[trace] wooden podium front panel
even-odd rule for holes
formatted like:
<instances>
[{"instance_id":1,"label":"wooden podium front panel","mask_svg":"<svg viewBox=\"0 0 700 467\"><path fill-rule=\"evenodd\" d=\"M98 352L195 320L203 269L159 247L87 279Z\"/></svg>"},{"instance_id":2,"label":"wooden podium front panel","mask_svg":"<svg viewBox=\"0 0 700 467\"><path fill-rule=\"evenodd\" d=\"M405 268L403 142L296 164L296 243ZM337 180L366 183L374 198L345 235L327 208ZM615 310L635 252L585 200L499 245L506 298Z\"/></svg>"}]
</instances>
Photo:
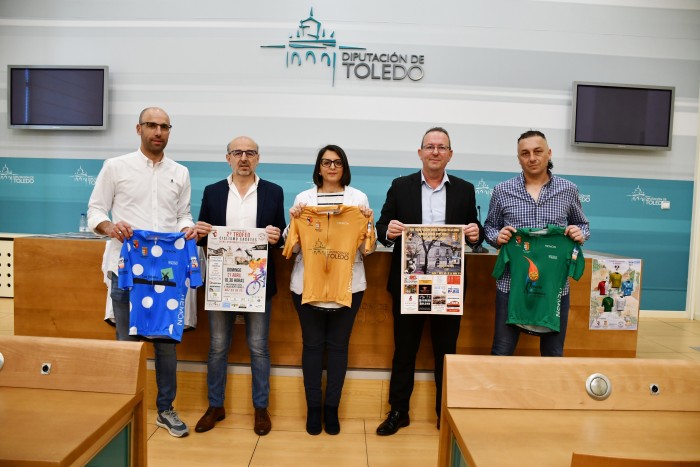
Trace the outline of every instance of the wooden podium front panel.
<instances>
[{"instance_id":1,"label":"wooden podium front panel","mask_svg":"<svg viewBox=\"0 0 700 467\"><path fill-rule=\"evenodd\" d=\"M115 339L115 329L103 321L107 291L100 268L104 246L104 241L94 240L39 238L15 238L15 335ZM391 297L386 288L391 256L391 252L379 251L365 258L368 287L356 320L350 343L349 364L351 368L390 368L393 354L393 325ZM459 354L489 354L493 335L495 298L495 280L490 276L497 256L492 254L470 254L466 255L467 294L457 349ZM586 259L588 269L579 282L571 281L571 309L565 347L565 356L635 357L637 331L592 331L588 330L590 292L590 259ZM289 290L292 261L282 257L280 250L272 250L272 259L277 265L278 294L273 298L270 335L271 360L274 365L300 366L302 348L301 331ZM207 311L203 309L203 296L200 292L198 299L198 327L185 332L177 351L179 360L206 362L209 348L209 328ZM236 325L229 360L233 363L249 363L249 354L245 338L245 325ZM433 358L428 326L426 325L416 364L417 369L433 369ZM522 334L516 355L539 355L539 338ZM153 355L149 345L149 356Z\"/></svg>"},{"instance_id":2,"label":"wooden podium front panel","mask_svg":"<svg viewBox=\"0 0 700 467\"><path fill-rule=\"evenodd\" d=\"M25 237L14 239L15 257L15 335L107 339L115 340L115 330L104 322L107 289L100 269L105 243L97 240L53 239Z\"/></svg>"}]
</instances>

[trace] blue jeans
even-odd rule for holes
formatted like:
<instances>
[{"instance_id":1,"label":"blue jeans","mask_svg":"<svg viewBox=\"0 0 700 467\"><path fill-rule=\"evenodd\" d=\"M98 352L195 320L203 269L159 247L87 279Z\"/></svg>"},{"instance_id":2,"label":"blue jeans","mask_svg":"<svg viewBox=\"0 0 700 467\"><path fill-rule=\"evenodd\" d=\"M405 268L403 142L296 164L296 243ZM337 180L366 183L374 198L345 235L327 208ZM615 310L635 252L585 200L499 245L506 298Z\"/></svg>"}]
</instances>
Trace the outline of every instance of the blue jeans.
<instances>
[{"instance_id":1,"label":"blue jeans","mask_svg":"<svg viewBox=\"0 0 700 467\"><path fill-rule=\"evenodd\" d=\"M268 408L270 385L270 356L268 342L272 298L268 296L264 313L247 312L242 314L245 320L247 340L250 353L252 380L252 399L254 408ZM229 311L209 310L210 340L210 348L208 356L207 372L208 395L209 405L213 407L223 407L227 377L228 361L228 355L233 335L235 313Z\"/></svg>"},{"instance_id":2,"label":"blue jeans","mask_svg":"<svg viewBox=\"0 0 700 467\"><path fill-rule=\"evenodd\" d=\"M344 307L336 309L319 310L307 304L301 305L302 295L292 293L292 300L297 311L302 331L303 348L302 357L302 367L306 398L308 407L320 407L324 405L338 408L347 371L349 342L355 319L361 305L364 291L352 293L351 307ZM325 402L322 405L322 380L324 353L327 353L327 378Z\"/></svg>"},{"instance_id":3,"label":"blue jeans","mask_svg":"<svg viewBox=\"0 0 700 467\"><path fill-rule=\"evenodd\" d=\"M508 356L513 355L516 348L521 330L519 327L507 324L509 293L496 290L496 297L495 332L491 352L492 355L504 355ZM563 356L563 351L568 321L568 317L570 305L570 295L568 294L561 297L560 306L560 332L544 334L540 336L540 352L541 356L548 356L559 357Z\"/></svg>"},{"instance_id":4,"label":"blue jeans","mask_svg":"<svg viewBox=\"0 0 700 467\"><path fill-rule=\"evenodd\" d=\"M159 412L170 409L175 398L177 389L177 367L176 344L167 342L153 342L155 358L155 365L157 392L156 404ZM140 341L139 336L129 335L129 320L130 314L129 291L118 288L118 276L111 272L111 291L110 296L112 303L116 327L116 336L118 341Z\"/></svg>"}]
</instances>

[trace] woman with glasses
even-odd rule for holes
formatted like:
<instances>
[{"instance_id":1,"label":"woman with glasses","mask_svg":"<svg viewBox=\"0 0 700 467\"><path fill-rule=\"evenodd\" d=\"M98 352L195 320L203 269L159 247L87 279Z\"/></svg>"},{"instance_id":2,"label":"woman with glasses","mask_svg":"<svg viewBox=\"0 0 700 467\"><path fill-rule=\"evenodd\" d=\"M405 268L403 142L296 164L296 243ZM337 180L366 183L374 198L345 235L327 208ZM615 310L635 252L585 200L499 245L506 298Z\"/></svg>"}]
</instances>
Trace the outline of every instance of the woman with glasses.
<instances>
[{"instance_id":1,"label":"woman with glasses","mask_svg":"<svg viewBox=\"0 0 700 467\"><path fill-rule=\"evenodd\" d=\"M298 252L294 260L290 287L293 301L301 324L303 345L302 366L307 405L307 416L306 429L309 434L316 435L322 431L322 421L327 434L335 435L340 432L338 409L348 363L348 347L352 328L366 288L366 280L362 255L371 253L376 247L376 242L371 243L370 251L365 251L364 241L355 254L352 272L352 299L350 307L334 302L311 302L302 304L304 272L304 261L302 253ZM298 194L289 212L292 218L297 218L305 206L328 206L335 205L356 206L369 219L372 215L367 196L362 192L349 186L351 175L347 157L343 149L335 145L327 145L319 150L312 176L315 187ZM327 352L327 379L325 400L322 400L322 379L324 352ZM288 226L284 233L285 239L289 230ZM293 251L298 250L298 244Z\"/></svg>"}]
</instances>

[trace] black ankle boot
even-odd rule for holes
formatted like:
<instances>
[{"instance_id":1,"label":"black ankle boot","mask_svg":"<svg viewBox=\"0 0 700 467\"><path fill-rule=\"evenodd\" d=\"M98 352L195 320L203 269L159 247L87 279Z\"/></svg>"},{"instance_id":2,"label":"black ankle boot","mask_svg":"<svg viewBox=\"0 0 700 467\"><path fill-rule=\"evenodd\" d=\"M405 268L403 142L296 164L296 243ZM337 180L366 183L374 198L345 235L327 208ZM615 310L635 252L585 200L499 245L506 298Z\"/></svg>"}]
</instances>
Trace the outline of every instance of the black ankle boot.
<instances>
[{"instance_id":1,"label":"black ankle boot","mask_svg":"<svg viewBox=\"0 0 700 467\"><path fill-rule=\"evenodd\" d=\"M338 416L338 407L330 407L332 406L324 406L324 411L323 415L325 428L326 433L333 435L337 435L340 431L340 426Z\"/></svg>"},{"instance_id":2,"label":"black ankle boot","mask_svg":"<svg viewBox=\"0 0 700 467\"><path fill-rule=\"evenodd\" d=\"M317 435L321 433L322 429L322 411L321 407L307 407L307 414L306 431L311 435Z\"/></svg>"}]
</instances>

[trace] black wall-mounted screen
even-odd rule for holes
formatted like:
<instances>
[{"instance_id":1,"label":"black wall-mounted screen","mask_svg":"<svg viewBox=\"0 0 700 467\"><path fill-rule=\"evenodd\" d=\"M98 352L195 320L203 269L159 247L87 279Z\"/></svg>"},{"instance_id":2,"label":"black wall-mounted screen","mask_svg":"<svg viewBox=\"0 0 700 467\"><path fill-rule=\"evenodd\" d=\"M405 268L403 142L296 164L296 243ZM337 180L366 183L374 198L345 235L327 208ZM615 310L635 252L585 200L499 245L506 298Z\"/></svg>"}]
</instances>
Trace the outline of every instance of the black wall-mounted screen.
<instances>
[{"instance_id":1,"label":"black wall-mounted screen","mask_svg":"<svg viewBox=\"0 0 700 467\"><path fill-rule=\"evenodd\" d=\"M75 130L103 130L107 128L108 100L108 66L38 66L8 65L8 127L15 129Z\"/></svg>"},{"instance_id":2,"label":"black wall-mounted screen","mask_svg":"<svg viewBox=\"0 0 700 467\"><path fill-rule=\"evenodd\" d=\"M675 88L671 87L578 82L573 82L572 145L628 149L659 150L671 150L672 130Z\"/></svg>"}]
</instances>

